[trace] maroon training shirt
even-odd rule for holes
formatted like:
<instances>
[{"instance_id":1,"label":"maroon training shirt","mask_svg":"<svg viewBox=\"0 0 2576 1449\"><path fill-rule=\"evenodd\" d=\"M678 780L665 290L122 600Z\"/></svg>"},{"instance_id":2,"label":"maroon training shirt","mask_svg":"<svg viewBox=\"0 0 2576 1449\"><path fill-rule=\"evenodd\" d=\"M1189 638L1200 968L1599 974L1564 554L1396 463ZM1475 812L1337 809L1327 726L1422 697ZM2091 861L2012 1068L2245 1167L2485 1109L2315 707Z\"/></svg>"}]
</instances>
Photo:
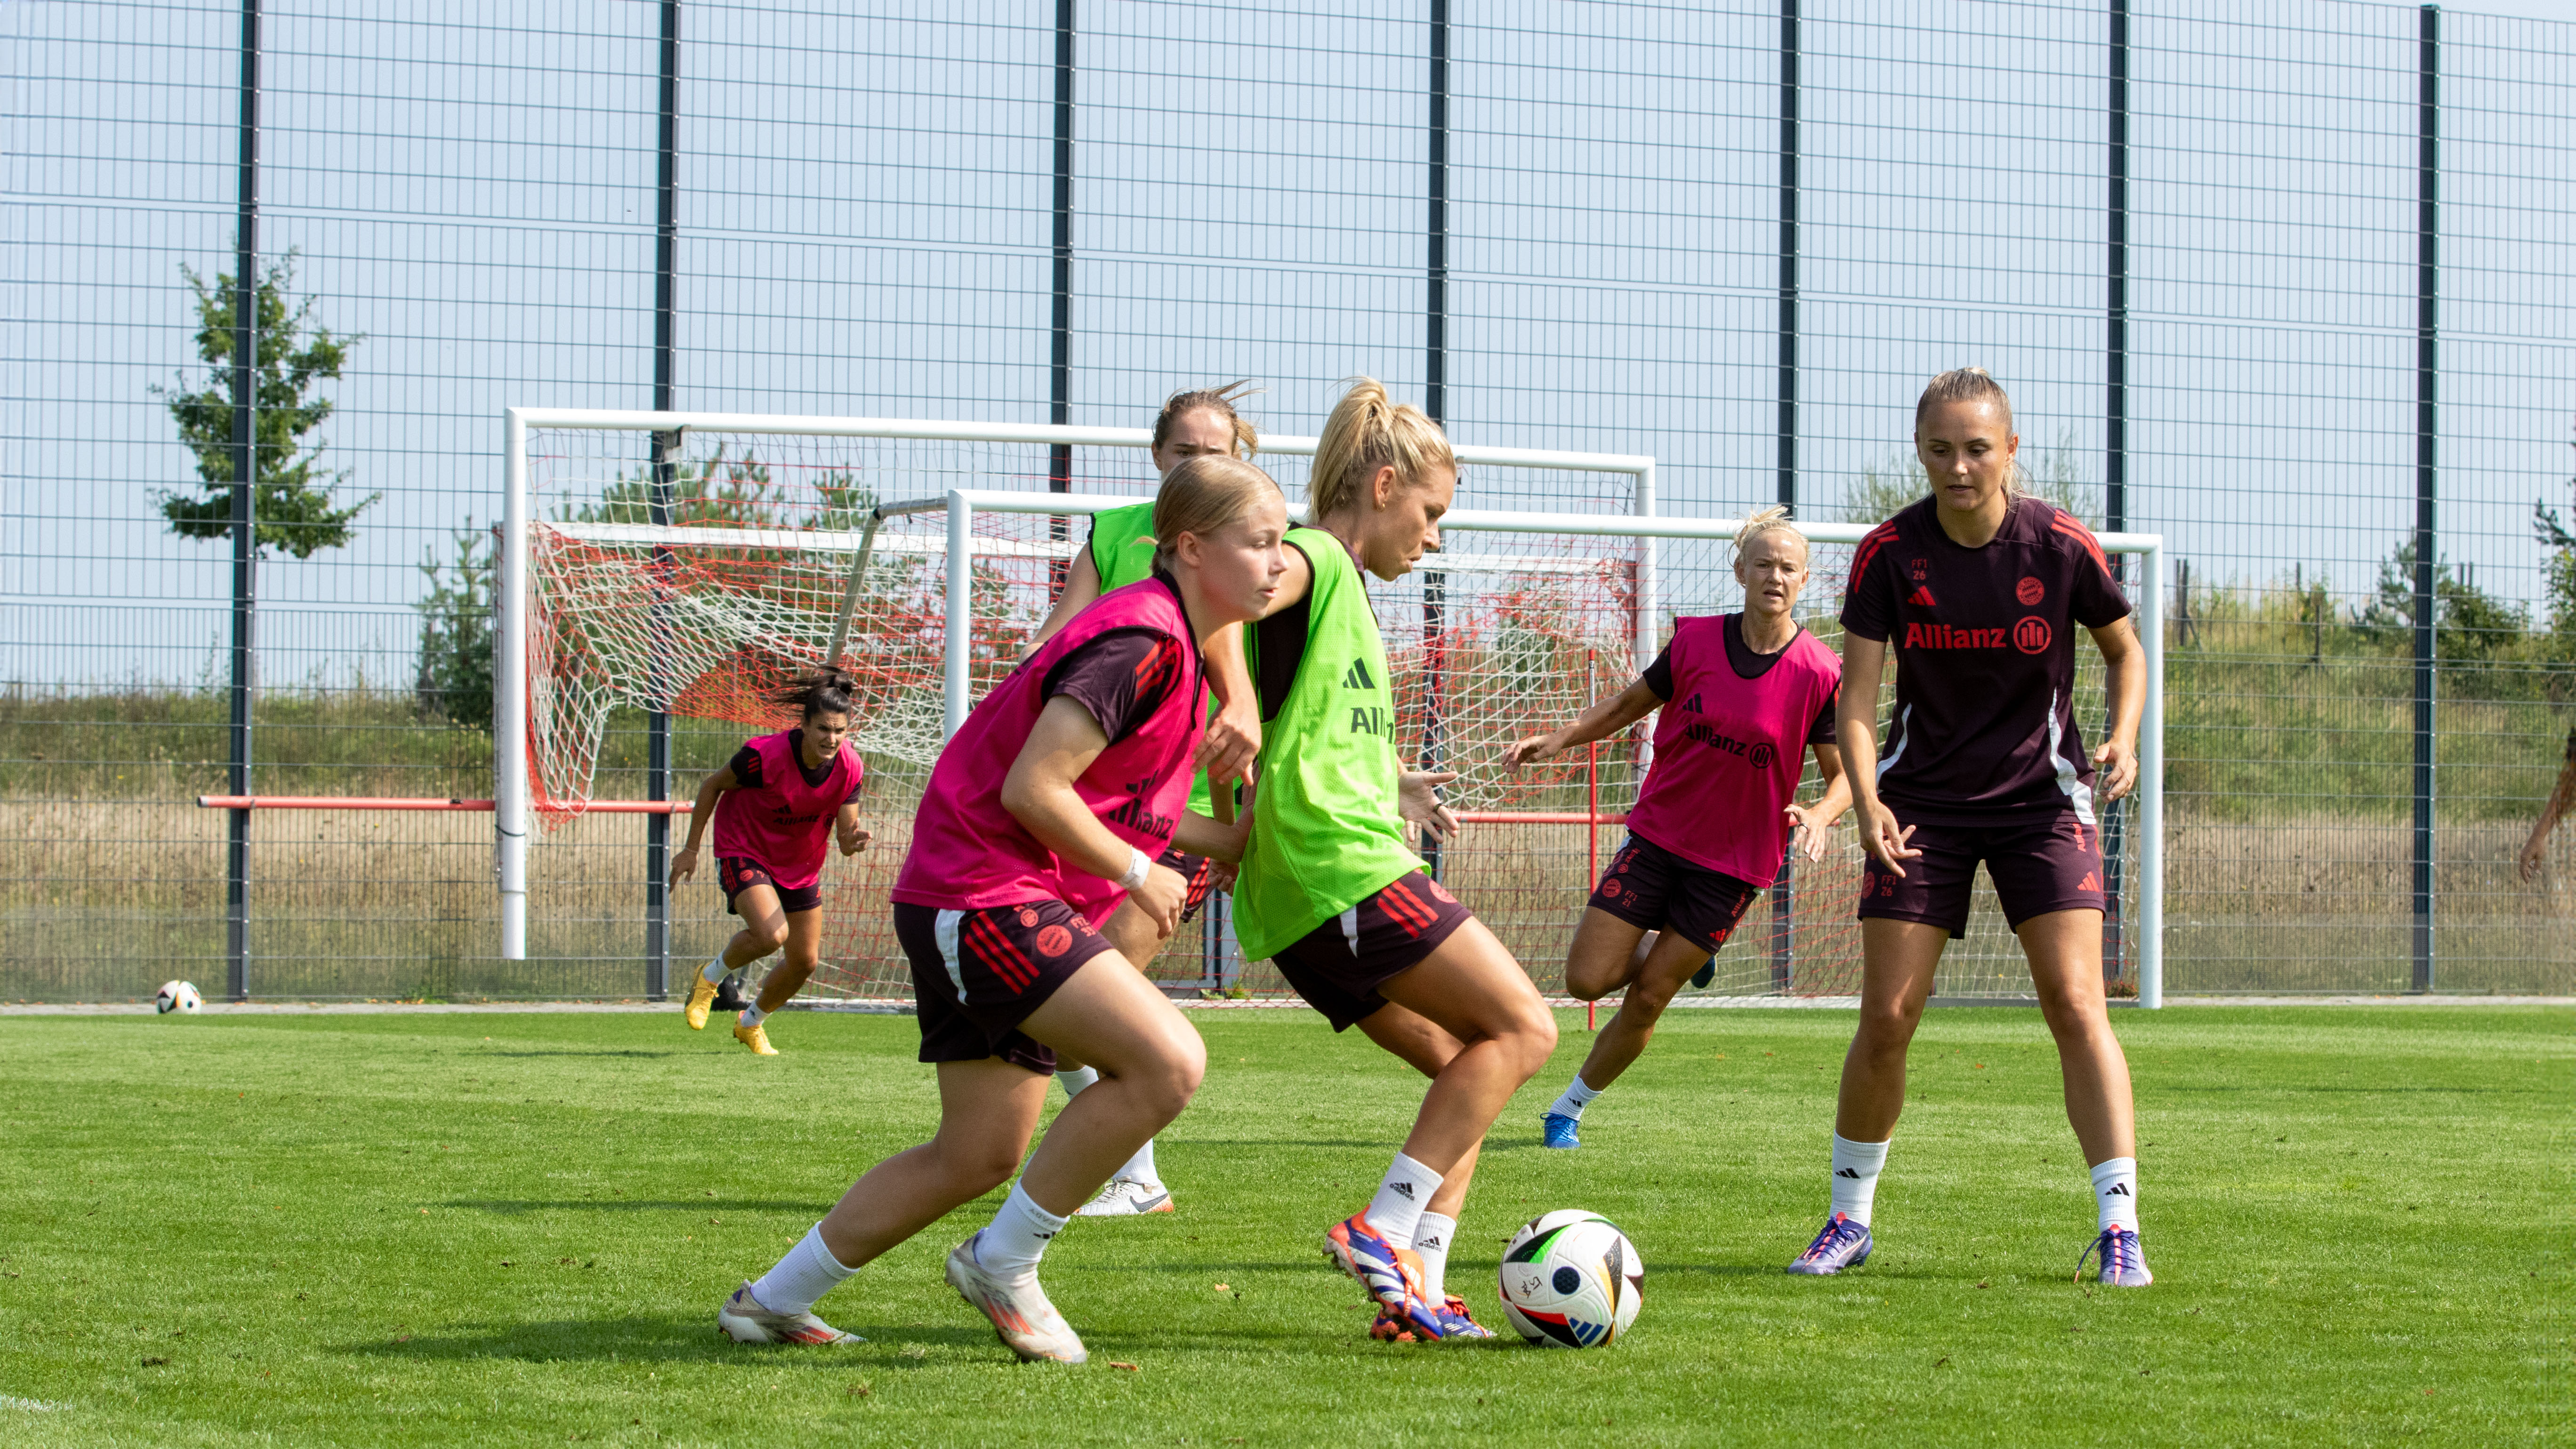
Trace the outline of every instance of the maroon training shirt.
<instances>
[{"instance_id":1,"label":"maroon training shirt","mask_svg":"<svg viewBox=\"0 0 2576 1449\"><path fill-rule=\"evenodd\" d=\"M2016 498L1998 535L1982 548L1963 548L1941 531L1934 497L1913 504L1867 535L1856 551L1841 618L1847 634L1890 643L1897 661L1895 712L1880 754L1878 794L1902 819L1972 823L2066 812L2092 823L2092 768L2071 705L2078 626L2097 629L2129 615L2130 607L2096 541L2080 522L2044 500Z\"/></svg>"}]
</instances>

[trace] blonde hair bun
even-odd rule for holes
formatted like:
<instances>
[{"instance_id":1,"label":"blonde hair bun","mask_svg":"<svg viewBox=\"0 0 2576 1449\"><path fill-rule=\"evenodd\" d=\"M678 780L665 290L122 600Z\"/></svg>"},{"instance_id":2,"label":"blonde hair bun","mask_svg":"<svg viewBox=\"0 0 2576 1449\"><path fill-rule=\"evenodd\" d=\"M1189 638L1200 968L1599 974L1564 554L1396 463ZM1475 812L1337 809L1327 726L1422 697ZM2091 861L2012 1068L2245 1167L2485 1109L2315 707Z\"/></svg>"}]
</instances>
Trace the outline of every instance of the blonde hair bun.
<instances>
[{"instance_id":1,"label":"blonde hair bun","mask_svg":"<svg viewBox=\"0 0 2576 1449\"><path fill-rule=\"evenodd\" d=\"M1361 490L1380 468L1392 465L1405 486L1416 484L1434 467L1457 472L1454 453L1440 426L1412 404L1395 404L1378 380L1364 376L1346 380L1349 388L1335 406L1318 441L1310 472L1309 515L1317 520L1361 501Z\"/></svg>"}]
</instances>

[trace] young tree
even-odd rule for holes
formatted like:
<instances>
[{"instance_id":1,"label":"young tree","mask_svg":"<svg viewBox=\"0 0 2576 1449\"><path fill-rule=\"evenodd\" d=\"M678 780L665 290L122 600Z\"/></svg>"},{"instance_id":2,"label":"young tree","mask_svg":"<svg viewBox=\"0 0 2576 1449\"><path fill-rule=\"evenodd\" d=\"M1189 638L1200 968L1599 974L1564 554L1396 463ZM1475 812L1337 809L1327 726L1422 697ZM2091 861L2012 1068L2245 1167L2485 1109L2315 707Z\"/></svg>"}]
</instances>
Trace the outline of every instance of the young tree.
<instances>
[{"instance_id":1,"label":"young tree","mask_svg":"<svg viewBox=\"0 0 2576 1449\"><path fill-rule=\"evenodd\" d=\"M420 615L419 670L415 691L420 708L463 726L488 728L493 709L494 577L494 544L490 531L474 529L470 524L454 535L455 563L443 566L433 558L418 566L431 583L427 595L414 604Z\"/></svg>"},{"instance_id":2,"label":"young tree","mask_svg":"<svg viewBox=\"0 0 2576 1449\"><path fill-rule=\"evenodd\" d=\"M382 495L374 493L346 507L333 507L333 490L348 474L319 469L324 444L305 441L333 412L331 400L308 396L319 381L340 377L347 350L363 337L337 335L311 322L315 299L289 300L295 258L291 253L268 266L256 282L254 541L260 551L275 549L302 559L350 541L353 521ZM174 533L207 541L230 537L236 476L231 378L235 340L236 279L221 274L211 283L183 265L197 314L196 352L211 371L205 388L188 390L184 373L177 389L151 388L170 410L183 442L196 457L201 494L161 493L159 503Z\"/></svg>"}]
</instances>

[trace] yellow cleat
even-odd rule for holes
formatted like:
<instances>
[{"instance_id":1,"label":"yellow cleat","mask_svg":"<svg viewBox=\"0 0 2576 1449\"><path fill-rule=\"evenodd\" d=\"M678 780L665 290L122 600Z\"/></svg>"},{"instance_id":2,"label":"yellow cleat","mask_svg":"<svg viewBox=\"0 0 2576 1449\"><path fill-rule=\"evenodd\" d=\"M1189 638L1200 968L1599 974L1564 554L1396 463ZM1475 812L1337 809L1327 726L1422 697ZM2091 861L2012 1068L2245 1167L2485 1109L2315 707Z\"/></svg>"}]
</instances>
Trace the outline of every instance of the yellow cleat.
<instances>
[{"instance_id":1,"label":"yellow cleat","mask_svg":"<svg viewBox=\"0 0 2576 1449\"><path fill-rule=\"evenodd\" d=\"M685 1008L685 1022L692 1031L703 1030L708 1023L712 1003L717 991L717 985L704 979L703 974L694 974L691 992Z\"/></svg>"},{"instance_id":2,"label":"yellow cleat","mask_svg":"<svg viewBox=\"0 0 2576 1449\"><path fill-rule=\"evenodd\" d=\"M737 1023L732 1032L735 1039L745 1045L753 1054L761 1056L774 1056L780 1054L767 1041L763 1024L742 1025Z\"/></svg>"}]
</instances>

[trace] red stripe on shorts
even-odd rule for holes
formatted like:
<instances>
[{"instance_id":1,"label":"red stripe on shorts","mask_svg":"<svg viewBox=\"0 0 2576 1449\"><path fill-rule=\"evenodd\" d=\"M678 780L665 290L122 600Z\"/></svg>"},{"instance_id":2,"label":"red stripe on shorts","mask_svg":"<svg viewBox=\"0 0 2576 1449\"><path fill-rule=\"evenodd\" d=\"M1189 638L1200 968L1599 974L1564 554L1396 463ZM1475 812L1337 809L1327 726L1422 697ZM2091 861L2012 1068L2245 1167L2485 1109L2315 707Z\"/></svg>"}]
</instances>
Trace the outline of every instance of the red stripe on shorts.
<instances>
[{"instance_id":1,"label":"red stripe on shorts","mask_svg":"<svg viewBox=\"0 0 2576 1449\"><path fill-rule=\"evenodd\" d=\"M1378 899L1382 912L1413 937L1419 938L1436 920L1436 914L1399 882L1391 883L1380 892Z\"/></svg>"},{"instance_id":2,"label":"red stripe on shorts","mask_svg":"<svg viewBox=\"0 0 2576 1449\"><path fill-rule=\"evenodd\" d=\"M1034 967L990 918L979 913L970 917L969 931L988 965L1016 995L1037 978Z\"/></svg>"}]
</instances>

